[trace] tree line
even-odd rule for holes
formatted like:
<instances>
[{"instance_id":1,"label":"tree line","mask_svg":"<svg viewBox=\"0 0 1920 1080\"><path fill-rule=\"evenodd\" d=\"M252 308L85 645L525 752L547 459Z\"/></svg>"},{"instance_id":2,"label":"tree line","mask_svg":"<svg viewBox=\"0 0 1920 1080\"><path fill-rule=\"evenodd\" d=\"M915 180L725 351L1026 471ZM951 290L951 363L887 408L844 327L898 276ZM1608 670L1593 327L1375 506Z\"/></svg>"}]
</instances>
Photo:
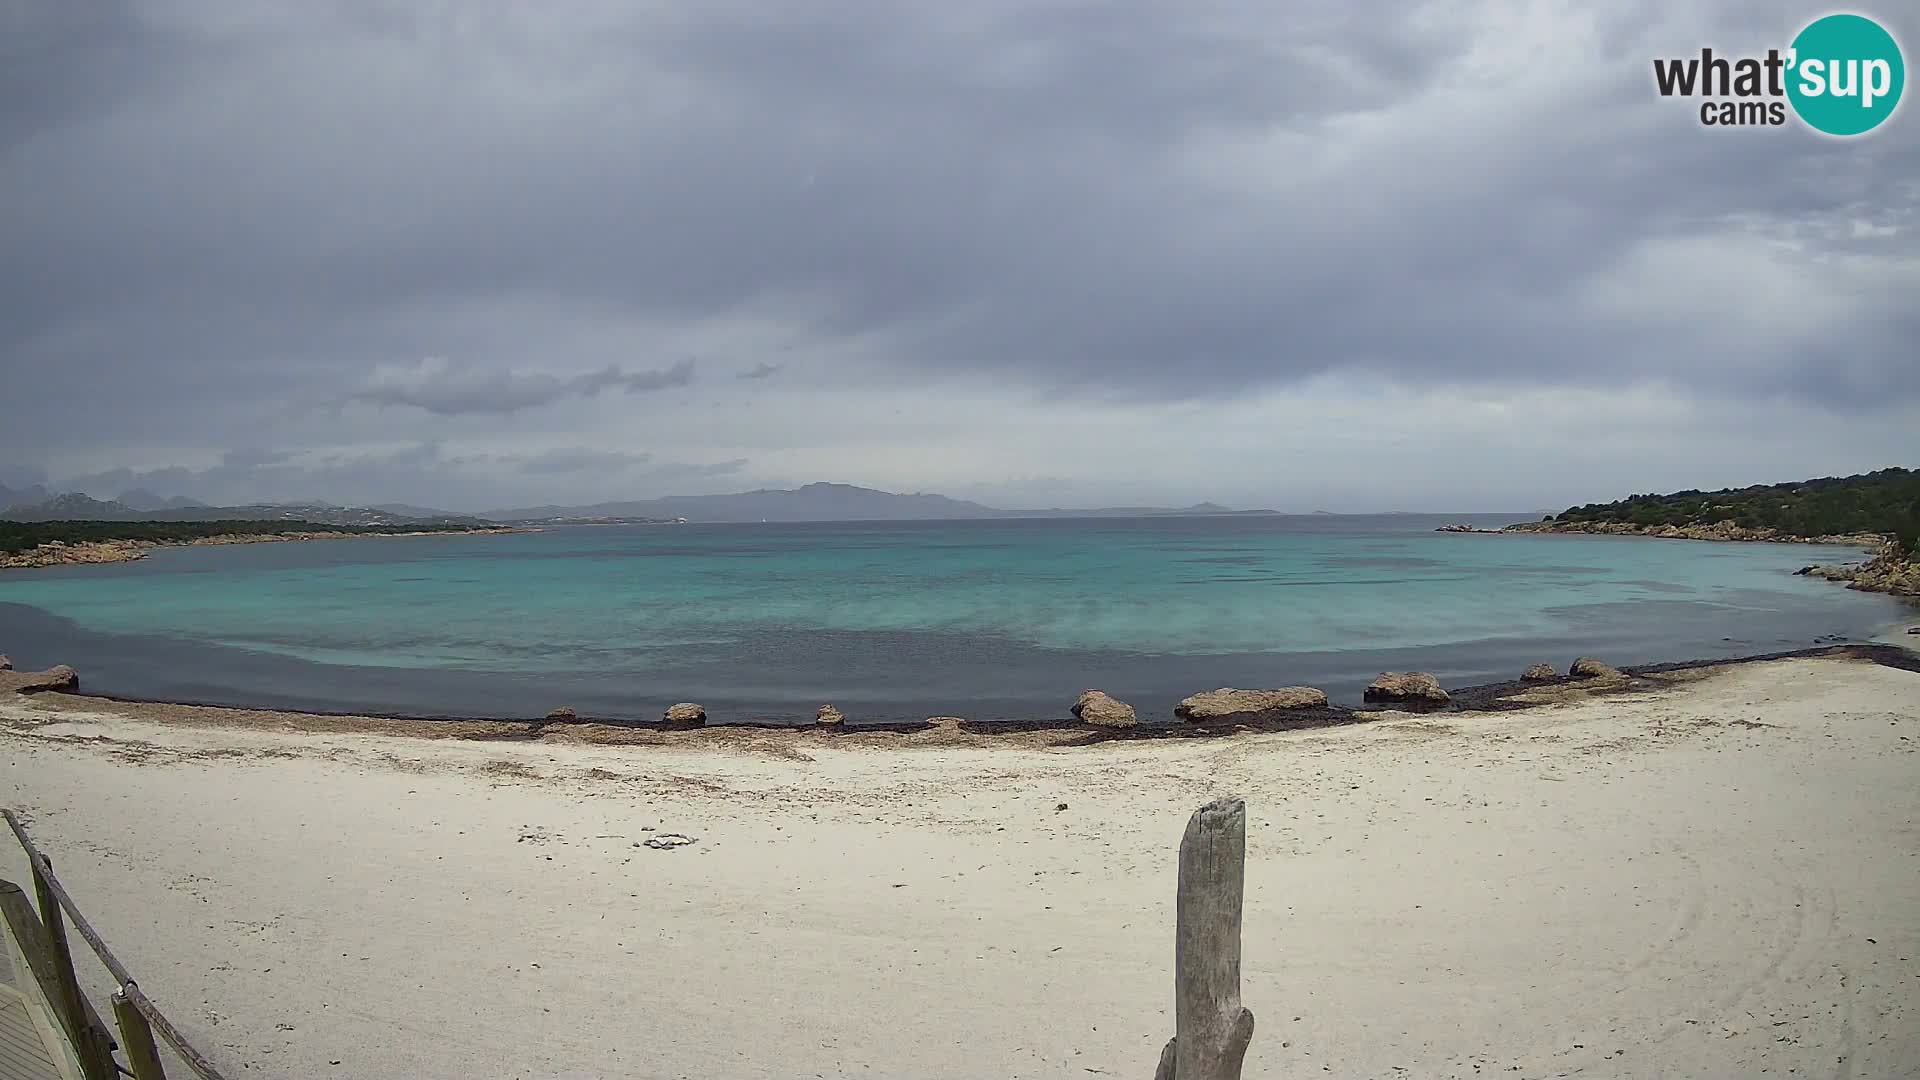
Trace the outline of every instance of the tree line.
<instances>
[{"instance_id":1,"label":"tree line","mask_svg":"<svg viewBox=\"0 0 1920 1080\"><path fill-rule=\"evenodd\" d=\"M1769 528L1794 536L1871 533L1891 536L1902 551L1920 555L1920 471L1895 467L1859 475L1713 491L1688 490L1665 494L1638 494L1615 502L1574 507L1547 520L1578 522L1617 522L1638 525L1710 525L1726 520L1750 528Z\"/></svg>"}]
</instances>

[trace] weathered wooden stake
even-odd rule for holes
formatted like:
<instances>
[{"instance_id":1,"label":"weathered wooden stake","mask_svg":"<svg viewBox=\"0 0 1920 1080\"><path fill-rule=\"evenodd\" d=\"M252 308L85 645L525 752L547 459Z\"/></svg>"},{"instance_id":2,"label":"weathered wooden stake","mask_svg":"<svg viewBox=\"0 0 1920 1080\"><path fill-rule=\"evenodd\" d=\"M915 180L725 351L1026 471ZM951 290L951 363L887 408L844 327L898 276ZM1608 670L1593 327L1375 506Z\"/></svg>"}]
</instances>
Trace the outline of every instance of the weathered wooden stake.
<instances>
[{"instance_id":1,"label":"weathered wooden stake","mask_svg":"<svg viewBox=\"0 0 1920 1080\"><path fill-rule=\"evenodd\" d=\"M1254 1024L1252 1013L1241 1004L1239 990L1245 858L1245 802L1239 798L1224 798L1208 803L1192 814L1180 847L1175 961L1176 1035L1163 1050L1155 1080L1239 1080Z\"/></svg>"},{"instance_id":2,"label":"weathered wooden stake","mask_svg":"<svg viewBox=\"0 0 1920 1080\"><path fill-rule=\"evenodd\" d=\"M123 989L115 991L111 999L125 1054L135 1080L165 1080L165 1073L148 1022Z\"/></svg>"},{"instance_id":3,"label":"weathered wooden stake","mask_svg":"<svg viewBox=\"0 0 1920 1080\"><path fill-rule=\"evenodd\" d=\"M30 858L43 929L46 935L59 997L56 1005L74 1046L82 1069L89 1080L117 1080L104 1032L94 1030L76 974L66 934L65 916L47 877L52 862L43 856L38 861Z\"/></svg>"}]
</instances>

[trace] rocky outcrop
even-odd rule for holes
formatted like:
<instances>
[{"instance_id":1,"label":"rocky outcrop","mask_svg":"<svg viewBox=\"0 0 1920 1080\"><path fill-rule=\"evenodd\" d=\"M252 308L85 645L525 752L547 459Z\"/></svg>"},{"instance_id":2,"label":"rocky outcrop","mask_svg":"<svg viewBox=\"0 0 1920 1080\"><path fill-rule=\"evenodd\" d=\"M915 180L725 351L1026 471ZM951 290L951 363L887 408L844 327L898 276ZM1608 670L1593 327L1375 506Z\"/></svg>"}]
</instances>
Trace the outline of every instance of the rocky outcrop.
<instances>
[{"instance_id":1,"label":"rocky outcrop","mask_svg":"<svg viewBox=\"0 0 1920 1080\"><path fill-rule=\"evenodd\" d=\"M1464 523L1454 523L1438 527L1433 531L1445 533L1495 533L1503 530L1484 528Z\"/></svg>"},{"instance_id":2,"label":"rocky outcrop","mask_svg":"<svg viewBox=\"0 0 1920 1080\"><path fill-rule=\"evenodd\" d=\"M833 726L842 725L845 721L845 717L841 710L831 704L823 704L816 711L816 723L820 725Z\"/></svg>"},{"instance_id":3,"label":"rocky outcrop","mask_svg":"<svg viewBox=\"0 0 1920 1080\"><path fill-rule=\"evenodd\" d=\"M1401 704L1416 707L1439 707L1450 703L1450 697L1433 674L1423 672L1384 672L1365 688L1363 696L1365 701Z\"/></svg>"},{"instance_id":4,"label":"rocky outcrop","mask_svg":"<svg viewBox=\"0 0 1920 1080\"><path fill-rule=\"evenodd\" d=\"M1624 677L1621 671L1599 660L1587 657L1576 658L1569 669L1569 676L1575 678L1600 678L1615 679Z\"/></svg>"},{"instance_id":5,"label":"rocky outcrop","mask_svg":"<svg viewBox=\"0 0 1920 1080\"><path fill-rule=\"evenodd\" d=\"M135 541L86 542L70 544L59 541L51 541L17 553L0 553L0 568L32 568L76 564L99 564L132 561L145 557L147 548L154 545Z\"/></svg>"},{"instance_id":6,"label":"rocky outcrop","mask_svg":"<svg viewBox=\"0 0 1920 1080\"><path fill-rule=\"evenodd\" d=\"M0 655L0 671L7 671L12 669L12 663L8 657L4 655Z\"/></svg>"},{"instance_id":7,"label":"rocky outcrop","mask_svg":"<svg viewBox=\"0 0 1920 1080\"><path fill-rule=\"evenodd\" d=\"M958 730L959 726L965 722L963 718L955 716L933 716L927 718L926 723L934 729L951 730Z\"/></svg>"},{"instance_id":8,"label":"rocky outcrop","mask_svg":"<svg viewBox=\"0 0 1920 1080\"><path fill-rule=\"evenodd\" d=\"M1176 717L1191 722L1231 719L1254 719L1266 714L1302 709L1325 707L1328 703L1326 692L1310 687L1287 687L1274 689L1244 689L1222 688L1193 695L1182 700L1175 708Z\"/></svg>"},{"instance_id":9,"label":"rocky outcrop","mask_svg":"<svg viewBox=\"0 0 1920 1080\"><path fill-rule=\"evenodd\" d=\"M563 706L554 709L547 713L544 720L549 723L571 723L577 720L576 711L570 707Z\"/></svg>"},{"instance_id":10,"label":"rocky outcrop","mask_svg":"<svg viewBox=\"0 0 1920 1080\"><path fill-rule=\"evenodd\" d=\"M670 705L662 718L669 723L703 725L707 719L707 714L701 705L683 702Z\"/></svg>"},{"instance_id":11,"label":"rocky outcrop","mask_svg":"<svg viewBox=\"0 0 1920 1080\"><path fill-rule=\"evenodd\" d=\"M1515 524L1504 527L1503 532L1560 533L1608 535L1628 535L1693 540L1798 543L1845 545L1877 548L1885 542L1883 537L1871 534L1839 534L1810 537L1787 534L1771 528L1746 527L1729 520L1708 524L1675 525L1671 524L1644 525L1609 521L1568 521L1548 520Z\"/></svg>"},{"instance_id":12,"label":"rocky outcrop","mask_svg":"<svg viewBox=\"0 0 1920 1080\"><path fill-rule=\"evenodd\" d=\"M1533 682L1541 682L1554 681L1559 677L1557 672L1551 665L1544 663L1536 663L1527 668L1521 677L1522 681Z\"/></svg>"},{"instance_id":13,"label":"rocky outcrop","mask_svg":"<svg viewBox=\"0 0 1920 1080\"><path fill-rule=\"evenodd\" d=\"M1842 565L1814 565L1802 568L1796 574L1845 583L1851 589L1907 596L1920 596L1920 562L1886 551L1863 563Z\"/></svg>"},{"instance_id":14,"label":"rocky outcrop","mask_svg":"<svg viewBox=\"0 0 1920 1080\"><path fill-rule=\"evenodd\" d=\"M1083 722L1097 726L1117 728L1134 727L1137 722L1135 709L1129 704L1122 702L1099 690L1090 689L1082 692L1071 709L1072 714Z\"/></svg>"},{"instance_id":15,"label":"rocky outcrop","mask_svg":"<svg viewBox=\"0 0 1920 1080\"><path fill-rule=\"evenodd\" d=\"M0 676L0 690L9 690L20 693L30 693L44 691L73 691L78 689L78 678L74 669L66 665L58 665L47 670L34 672L20 672L8 671Z\"/></svg>"}]
</instances>

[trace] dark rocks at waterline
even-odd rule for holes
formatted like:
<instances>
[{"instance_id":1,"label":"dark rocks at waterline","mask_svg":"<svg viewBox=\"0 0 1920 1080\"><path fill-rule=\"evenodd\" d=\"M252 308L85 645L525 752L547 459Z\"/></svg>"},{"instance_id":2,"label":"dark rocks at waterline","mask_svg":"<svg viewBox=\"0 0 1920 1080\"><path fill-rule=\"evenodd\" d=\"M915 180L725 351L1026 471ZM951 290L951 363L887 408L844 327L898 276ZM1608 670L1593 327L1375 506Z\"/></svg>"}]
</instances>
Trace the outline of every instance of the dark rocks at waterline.
<instances>
[{"instance_id":1,"label":"dark rocks at waterline","mask_svg":"<svg viewBox=\"0 0 1920 1080\"><path fill-rule=\"evenodd\" d=\"M1137 721L1135 708L1114 698L1102 691L1090 689L1082 692L1071 709L1072 715L1084 722L1098 727L1125 728L1136 726Z\"/></svg>"},{"instance_id":2,"label":"dark rocks at waterline","mask_svg":"<svg viewBox=\"0 0 1920 1080\"><path fill-rule=\"evenodd\" d=\"M1557 680L1559 676L1555 668L1545 663L1536 663L1527 668L1521 677L1523 682L1548 682Z\"/></svg>"},{"instance_id":3,"label":"dark rocks at waterline","mask_svg":"<svg viewBox=\"0 0 1920 1080\"><path fill-rule=\"evenodd\" d=\"M544 716L543 723L572 723L577 721L577 713L572 707L561 706L550 711Z\"/></svg>"},{"instance_id":4,"label":"dark rocks at waterline","mask_svg":"<svg viewBox=\"0 0 1920 1080\"><path fill-rule=\"evenodd\" d=\"M674 704L668 707L663 716L664 721L671 724L694 726L704 725L707 719L707 713L701 705L683 702Z\"/></svg>"},{"instance_id":5,"label":"dark rocks at waterline","mask_svg":"<svg viewBox=\"0 0 1920 1080\"><path fill-rule=\"evenodd\" d=\"M815 723L819 725L828 726L839 726L845 723L845 716L842 711L832 704L823 704L816 711Z\"/></svg>"},{"instance_id":6,"label":"dark rocks at waterline","mask_svg":"<svg viewBox=\"0 0 1920 1080\"><path fill-rule=\"evenodd\" d=\"M0 671L7 671L12 669L12 663L8 657L4 655L0 655Z\"/></svg>"},{"instance_id":7,"label":"dark rocks at waterline","mask_svg":"<svg viewBox=\"0 0 1920 1080\"><path fill-rule=\"evenodd\" d=\"M1182 700L1175 708L1175 716L1189 722L1259 719L1273 714L1296 710L1326 708L1329 699L1323 690L1297 686L1272 689L1248 689L1221 688L1192 695Z\"/></svg>"},{"instance_id":8,"label":"dark rocks at waterline","mask_svg":"<svg viewBox=\"0 0 1920 1080\"><path fill-rule=\"evenodd\" d=\"M1593 678L1616 679L1625 677L1619 669L1593 658L1582 657L1576 659L1569 668L1569 676L1573 678Z\"/></svg>"},{"instance_id":9,"label":"dark rocks at waterline","mask_svg":"<svg viewBox=\"0 0 1920 1080\"><path fill-rule=\"evenodd\" d=\"M926 719L927 726L933 729L957 730L967 721L963 718L955 716L931 716Z\"/></svg>"},{"instance_id":10,"label":"dark rocks at waterline","mask_svg":"<svg viewBox=\"0 0 1920 1080\"><path fill-rule=\"evenodd\" d=\"M1396 704L1416 708L1437 708L1449 704L1450 696L1430 672L1384 672L1365 688L1363 699L1368 702Z\"/></svg>"}]
</instances>

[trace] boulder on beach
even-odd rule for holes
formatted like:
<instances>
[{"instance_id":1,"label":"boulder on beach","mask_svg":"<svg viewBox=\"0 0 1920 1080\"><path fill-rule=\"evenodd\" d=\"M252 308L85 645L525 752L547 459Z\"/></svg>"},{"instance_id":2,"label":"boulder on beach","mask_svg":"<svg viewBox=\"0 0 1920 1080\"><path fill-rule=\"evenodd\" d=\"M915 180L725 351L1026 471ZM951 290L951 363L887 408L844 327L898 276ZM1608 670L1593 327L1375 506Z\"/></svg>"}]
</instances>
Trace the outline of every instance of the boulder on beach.
<instances>
[{"instance_id":1,"label":"boulder on beach","mask_svg":"<svg viewBox=\"0 0 1920 1080\"><path fill-rule=\"evenodd\" d=\"M1090 689L1082 692L1071 709L1072 714L1083 722L1097 726L1118 728L1135 726L1137 720L1134 708L1130 705L1114 698L1100 690Z\"/></svg>"},{"instance_id":2,"label":"boulder on beach","mask_svg":"<svg viewBox=\"0 0 1920 1080\"><path fill-rule=\"evenodd\" d=\"M1175 715L1190 722L1197 722L1238 717L1255 718L1262 714L1280 711L1324 707L1329 703L1324 691L1309 687L1296 686L1271 689L1247 689L1221 688L1196 694L1183 699L1175 708Z\"/></svg>"},{"instance_id":3,"label":"boulder on beach","mask_svg":"<svg viewBox=\"0 0 1920 1080\"><path fill-rule=\"evenodd\" d=\"M1541 682L1552 681L1558 679L1558 673L1551 665L1544 663L1535 663L1527 668L1521 677L1523 681L1534 682Z\"/></svg>"},{"instance_id":4,"label":"boulder on beach","mask_svg":"<svg viewBox=\"0 0 1920 1080\"><path fill-rule=\"evenodd\" d=\"M844 723L845 717L841 710L831 704L823 704L816 710L816 723L822 725L840 725Z\"/></svg>"},{"instance_id":5,"label":"boulder on beach","mask_svg":"<svg viewBox=\"0 0 1920 1080\"><path fill-rule=\"evenodd\" d=\"M1386 672L1379 675L1364 691L1364 700L1371 702L1382 702L1430 707L1444 705L1450 701L1450 697L1432 674L1424 672Z\"/></svg>"},{"instance_id":6,"label":"boulder on beach","mask_svg":"<svg viewBox=\"0 0 1920 1080\"><path fill-rule=\"evenodd\" d=\"M697 724L705 724L707 717L706 712L701 705L683 702L671 705L665 712L664 720L670 723Z\"/></svg>"},{"instance_id":7,"label":"boulder on beach","mask_svg":"<svg viewBox=\"0 0 1920 1080\"><path fill-rule=\"evenodd\" d=\"M78 689L78 677L74 669L66 665L59 665L43 671L14 673L8 678L13 690L20 693L27 693L43 691L70 691Z\"/></svg>"},{"instance_id":8,"label":"boulder on beach","mask_svg":"<svg viewBox=\"0 0 1920 1080\"><path fill-rule=\"evenodd\" d=\"M933 716L927 718L926 723L934 729L957 729L964 722L964 718L953 716Z\"/></svg>"},{"instance_id":9,"label":"boulder on beach","mask_svg":"<svg viewBox=\"0 0 1920 1080\"><path fill-rule=\"evenodd\" d=\"M1619 669L1598 660L1588 657L1576 658L1569 669L1569 676L1575 678L1620 678L1624 675Z\"/></svg>"},{"instance_id":10,"label":"boulder on beach","mask_svg":"<svg viewBox=\"0 0 1920 1080\"><path fill-rule=\"evenodd\" d=\"M562 706L551 710L544 718L546 722L572 723L577 720L576 711L570 707Z\"/></svg>"},{"instance_id":11,"label":"boulder on beach","mask_svg":"<svg viewBox=\"0 0 1920 1080\"><path fill-rule=\"evenodd\" d=\"M4 655L0 655L0 671L12 670L12 664L9 658Z\"/></svg>"}]
</instances>

